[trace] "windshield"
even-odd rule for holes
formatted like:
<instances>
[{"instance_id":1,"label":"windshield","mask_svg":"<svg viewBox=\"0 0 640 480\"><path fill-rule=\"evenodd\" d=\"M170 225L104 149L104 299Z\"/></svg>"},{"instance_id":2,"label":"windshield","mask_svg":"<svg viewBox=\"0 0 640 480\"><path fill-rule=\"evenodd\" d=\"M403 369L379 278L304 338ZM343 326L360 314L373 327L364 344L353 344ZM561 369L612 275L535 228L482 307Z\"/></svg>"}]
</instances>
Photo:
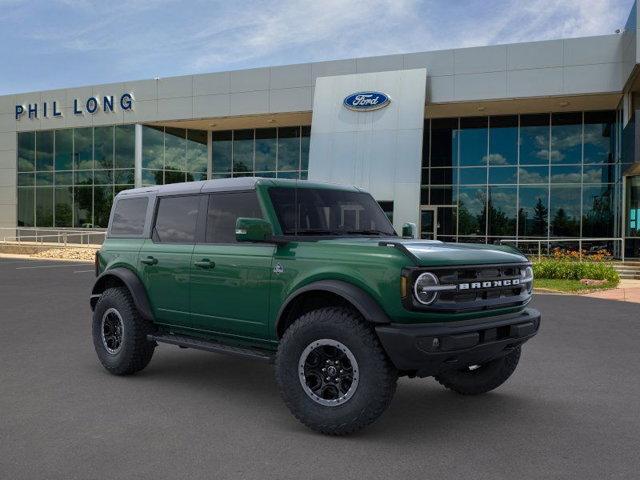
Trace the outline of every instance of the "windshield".
<instances>
[{"instance_id":1,"label":"windshield","mask_svg":"<svg viewBox=\"0 0 640 480\"><path fill-rule=\"evenodd\" d=\"M284 235L353 235L392 236L396 235L392 225L380 207L370 194L362 192L309 188L291 188L275 187L269 189L269 194Z\"/></svg>"}]
</instances>

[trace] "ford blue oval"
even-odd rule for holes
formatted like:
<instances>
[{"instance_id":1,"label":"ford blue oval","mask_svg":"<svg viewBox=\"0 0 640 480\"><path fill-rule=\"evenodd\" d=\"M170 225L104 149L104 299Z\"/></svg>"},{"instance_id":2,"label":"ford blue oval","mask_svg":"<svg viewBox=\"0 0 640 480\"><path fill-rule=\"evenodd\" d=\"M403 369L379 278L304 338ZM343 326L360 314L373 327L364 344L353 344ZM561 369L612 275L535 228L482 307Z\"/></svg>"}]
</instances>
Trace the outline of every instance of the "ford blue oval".
<instances>
[{"instance_id":1,"label":"ford blue oval","mask_svg":"<svg viewBox=\"0 0 640 480\"><path fill-rule=\"evenodd\" d=\"M380 109L385 107L390 103L390 99L386 94L375 91L364 91L362 92L357 92L347 96L343 102L346 108L356 111L370 111Z\"/></svg>"}]
</instances>

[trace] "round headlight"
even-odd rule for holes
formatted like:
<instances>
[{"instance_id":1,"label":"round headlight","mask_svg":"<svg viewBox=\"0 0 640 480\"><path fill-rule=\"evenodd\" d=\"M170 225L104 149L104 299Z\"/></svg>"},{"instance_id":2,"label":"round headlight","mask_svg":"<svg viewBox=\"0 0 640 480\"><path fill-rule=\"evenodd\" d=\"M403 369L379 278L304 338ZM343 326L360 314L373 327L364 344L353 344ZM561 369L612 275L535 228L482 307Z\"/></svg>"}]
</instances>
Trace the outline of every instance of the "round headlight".
<instances>
[{"instance_id":1,"label":"round headlight","mask_svg":"<svg viewBox=\"0 0 640 480\"><path fill-rule=\"evenodd\" d=\"M435 301L438 293L433 287L436 287L439 283L438 278L433 274L429 272L419 274L414 284L414 296L418 302L424 305L429 305Z\"/></svg>"}]
</instances>

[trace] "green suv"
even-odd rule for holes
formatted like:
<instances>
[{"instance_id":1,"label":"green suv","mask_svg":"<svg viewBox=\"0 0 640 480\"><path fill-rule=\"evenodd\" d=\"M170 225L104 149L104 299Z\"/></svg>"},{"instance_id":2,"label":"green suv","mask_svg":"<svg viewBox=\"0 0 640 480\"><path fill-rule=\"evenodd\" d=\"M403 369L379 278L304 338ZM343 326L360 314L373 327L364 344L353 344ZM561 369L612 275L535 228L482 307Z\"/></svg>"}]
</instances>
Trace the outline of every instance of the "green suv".
<instances>
[{"instance_id":1,"label":"green suv","mask_svg":"<svg viewBox=\"0 0 640 480\"><path fill-rule=\"evenodd\" d=\"M376 420L391 403L398 376L433 377L445 387L466 396L488 392L506 381L518 365L522 344L537 333L541 314L527 306L531 298L533 278L531 265L524 256L510 247L456 244L413 239L414 225L406 224L401 238L372 196L358 188L299 181L252 178L237 178L141 188L120 192L115 198L105 242L96 256L96 279L90 301L93 312L93 341L100 363L112 374L127 375L144 369L159 342L275 363L276 382L287 406L302 423L322 433L338 435L354 432Z\"/></svg>"}]
</instances>

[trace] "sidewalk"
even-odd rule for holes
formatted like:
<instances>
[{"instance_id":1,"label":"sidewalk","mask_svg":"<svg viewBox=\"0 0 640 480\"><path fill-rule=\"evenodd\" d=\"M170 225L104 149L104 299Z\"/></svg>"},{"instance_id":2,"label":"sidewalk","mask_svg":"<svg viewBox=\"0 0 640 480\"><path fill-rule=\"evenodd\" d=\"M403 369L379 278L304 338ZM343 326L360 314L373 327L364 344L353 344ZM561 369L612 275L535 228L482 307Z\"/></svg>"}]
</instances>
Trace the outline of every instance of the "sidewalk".
<instances>
[{"instance_id":1,"label":"sidewalk","mask_svg":"<svg viewBox=\"0 0 640 480\"><path fill-rule=\"evenodd\" d=\"M608 290L590 293L582 296L588 297L612 300L624 301L636 303L640 303L640 280L628 280L624 279L620 281L619 286L615 289Z\"/></svg>"}]
</instances>

